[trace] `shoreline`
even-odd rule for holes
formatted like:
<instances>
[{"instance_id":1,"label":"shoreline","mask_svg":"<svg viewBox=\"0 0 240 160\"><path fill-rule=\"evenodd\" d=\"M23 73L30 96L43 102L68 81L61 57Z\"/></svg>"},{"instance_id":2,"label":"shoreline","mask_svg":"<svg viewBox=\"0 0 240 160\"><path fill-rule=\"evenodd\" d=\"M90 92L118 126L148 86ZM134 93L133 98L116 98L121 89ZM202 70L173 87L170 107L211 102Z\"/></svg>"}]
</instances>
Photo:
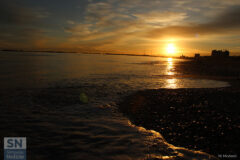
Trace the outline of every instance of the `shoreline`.
<instances>
[{"instance_id":1,"label":"shoreline","mask_svg":"<svg viewBox=\"0 0 240 160\"><path fill-rule=\"evenodd\" d=\"M240 112L238 106L240 102L240 90L230 87L225 88L206 88L202 89L198 88L178 89L163 89L139 91L125 98L125 100L119 104L119 108L135 125L144 127L144 128L156 131L163 135L167 142L179 147L184 147L193 150L199 150L216 156L219 154L237 154L239 141L240 128L238 116Z\"/></svg>"},{"instance_id":2,"label":"shoreline","mask_svg":"<svg viewBox=\"0 0 240 160\"><path fill-rule=\"evenodd\" d=\"M231 86L220 88L189 88L167 89L157 89L138 91L129 96L125 97L123 101L119 103L119 110L132 121L133 124L144 127L144 128L156 131L163 135L167 142L179 147L184 147L193 150L199 150L213 155L217 157L220 154L237 155L240 141L239 137L240 133L239 116L240 111L239 107L240 101L240 85L239 81L240 77L240 69L234 67L239 66L239 61L234 62L230 59L226 59L226 63L223 59L219 61L213 59L203 58L198 61L194 61L194 60L181 62L175 66L174 71L179 74L167 77L172 78L190 78L218 80L228 82ZM226 67L221 67L224 63Z\"/></svg>"}]
</instances>

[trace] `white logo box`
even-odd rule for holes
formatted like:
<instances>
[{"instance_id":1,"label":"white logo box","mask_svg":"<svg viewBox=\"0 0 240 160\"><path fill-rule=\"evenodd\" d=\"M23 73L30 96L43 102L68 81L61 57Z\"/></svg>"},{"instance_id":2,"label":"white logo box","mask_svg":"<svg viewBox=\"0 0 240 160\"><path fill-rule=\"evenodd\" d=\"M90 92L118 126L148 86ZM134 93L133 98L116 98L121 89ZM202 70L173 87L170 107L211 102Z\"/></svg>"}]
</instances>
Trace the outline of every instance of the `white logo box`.
<instances>
[{"instance_id":1,"label":"white logo box","mask_svg":"<svg viewBox=\"0 0 240 160\"><path fill-rule=\"evenodd\" d=\"M27 144L26 137L4 137L4 149L25 149L27 148Z\"/></svg>"}]
</instances>

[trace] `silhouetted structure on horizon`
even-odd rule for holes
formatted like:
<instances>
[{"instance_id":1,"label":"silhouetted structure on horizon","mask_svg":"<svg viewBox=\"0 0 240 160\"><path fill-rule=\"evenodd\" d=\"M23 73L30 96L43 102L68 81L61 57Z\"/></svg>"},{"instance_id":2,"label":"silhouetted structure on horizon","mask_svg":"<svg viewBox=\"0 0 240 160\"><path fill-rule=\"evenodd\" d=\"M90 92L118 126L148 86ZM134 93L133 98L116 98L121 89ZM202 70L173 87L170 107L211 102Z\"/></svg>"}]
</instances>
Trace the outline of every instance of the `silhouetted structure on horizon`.
<instances>
[{"instance_id":1,"label":"silhouetted structure on horizon","mask_svg":"<svg viewBox=\"0 0 240 160\"><path fill-rule=\"evenodd\" d=\"M183 54L179 57L183 59L187 57L185 56Z\"/></svg>"},{"instance_id":2,"label":"silhouetted structure on horizon","mask_svg":"<svg viewBox=\"0 0 240 160\"><path fill-rule=\"evenodd\" d=\"M194 57L194 58L198 60L200 58L200 54L198 53L196 53Z\"/></svg>"},{"instance_id":3,"label":"silhouetted structure on horizon","mask_svg":"<svg viewBox=\"0 0 240 160\"><path fill-rule=\"evenodd\" d=\"M223 51L221 50L212 50L212 55L210 56L215 57L229 57L230 53L228 50Z\"/></svg>"}]
</instances>

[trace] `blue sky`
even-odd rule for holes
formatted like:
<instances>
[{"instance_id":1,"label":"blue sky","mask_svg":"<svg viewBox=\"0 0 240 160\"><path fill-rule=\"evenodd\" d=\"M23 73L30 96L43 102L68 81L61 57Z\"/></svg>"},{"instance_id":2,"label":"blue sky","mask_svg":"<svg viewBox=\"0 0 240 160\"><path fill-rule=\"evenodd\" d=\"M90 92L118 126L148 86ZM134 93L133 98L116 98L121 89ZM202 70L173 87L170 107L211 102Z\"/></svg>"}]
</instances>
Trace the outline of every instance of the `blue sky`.
<instances>
[{"instance_id":1,"label":"blue sky","mask_svg":"<svg viewBox=\"0 0 240 160\"><path fill-rule=\"evenodd\" d=\"M36 50L55 50L88 52L135 53L133 54L152 53L158 55L164 55L166 46L170 43L176 47L176 55L184 54L191 55L198 51L203 54L207 54L213 49L228 49L237 56L240 51L240 0L234 0L154 0L68 0L53 0L49 1L45 0L38 1L34 0L14 0L8 1L4 0L0 2L1 6L0 15L0 48Z\"/></svg>"}]
</instances>

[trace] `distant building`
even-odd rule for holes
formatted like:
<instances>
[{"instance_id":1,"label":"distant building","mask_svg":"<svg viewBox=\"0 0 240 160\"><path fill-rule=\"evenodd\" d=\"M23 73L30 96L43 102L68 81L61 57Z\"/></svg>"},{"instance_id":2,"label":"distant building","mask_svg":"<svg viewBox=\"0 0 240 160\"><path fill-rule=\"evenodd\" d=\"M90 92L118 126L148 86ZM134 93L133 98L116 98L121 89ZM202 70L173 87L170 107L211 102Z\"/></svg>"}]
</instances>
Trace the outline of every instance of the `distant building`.
<instances>
[{"instance_id":1,"label":"distant building","mask_svg":"<svg viewBox=\"0 0 240 160\"><path fill-rule=\"evenodd\" d=\"M210 56L215 57L229 57L230 53L228 50L223 51L221 50L212 50L212 55Z\"/></svg>"},{"instance_id":2,"label":"distant building","mask_svg":"<svg viewBox=\"0 0 240 160\"><path fill-rule=\"evenodd\" d=\"M198 53L196 53L194 57L194 59L198 60L200 58L200 54Z\"/></svg>"},{"instance_id":3,"label":"distant building","mask_svg":"<svg viewBox=\"0 0 240 160\"><path fill-rule=\"evenodd\" d=\"M180 57L180 58L185 59L187 57L182 54Z\"/></svg>"}]
</instances>

